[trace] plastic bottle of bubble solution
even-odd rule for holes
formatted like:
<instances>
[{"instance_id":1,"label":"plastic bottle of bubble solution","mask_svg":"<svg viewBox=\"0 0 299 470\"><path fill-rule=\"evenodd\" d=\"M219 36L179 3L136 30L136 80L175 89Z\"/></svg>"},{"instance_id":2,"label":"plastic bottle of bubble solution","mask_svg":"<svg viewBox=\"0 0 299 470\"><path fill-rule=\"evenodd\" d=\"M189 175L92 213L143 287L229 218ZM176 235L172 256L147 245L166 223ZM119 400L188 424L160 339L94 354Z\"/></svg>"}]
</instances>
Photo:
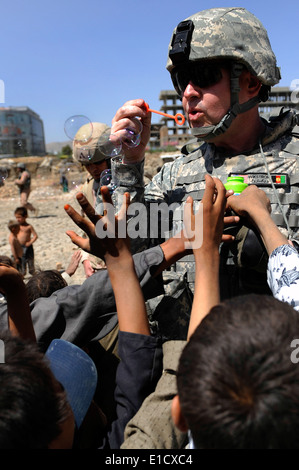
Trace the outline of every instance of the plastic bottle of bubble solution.
<instances>
[{"instance_id":1,"label":"plastic bottle of bubble solution","mask_svg":"<svg viewBox=\"0 0 299 470\"><path fill-rule=\"evenodd\" d=\"M243 190L249 185L245 183L244 182L244 178L239 176L233 176L227 178L227 182L224 185L227 191L228 190L232 190L234 191L234 195L240 195Z\"/></svg>"}]
</instances>

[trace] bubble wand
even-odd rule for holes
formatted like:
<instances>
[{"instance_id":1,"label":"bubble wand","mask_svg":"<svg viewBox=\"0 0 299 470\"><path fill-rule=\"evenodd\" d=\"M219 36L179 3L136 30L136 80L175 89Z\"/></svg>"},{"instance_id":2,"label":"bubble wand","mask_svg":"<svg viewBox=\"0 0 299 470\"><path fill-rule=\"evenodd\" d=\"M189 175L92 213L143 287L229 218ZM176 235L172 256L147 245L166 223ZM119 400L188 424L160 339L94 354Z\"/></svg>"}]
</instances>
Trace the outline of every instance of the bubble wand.
<instances>
[{"instance_id":1,"label":"bubble wand","mask_svg":"<svg viewBox=\"0 0 299 470\"><path fill-rule=\"evenodd\" d=\"M181 125L183 125L185 121L185 117L180 113L178 113L174 115L172 115L155 110L149 108L149 105L146 103L144 103L144 105L146 109L147 112L151 112L167 117L175 120L176 124Z\"/></svg>"}]
</instances>

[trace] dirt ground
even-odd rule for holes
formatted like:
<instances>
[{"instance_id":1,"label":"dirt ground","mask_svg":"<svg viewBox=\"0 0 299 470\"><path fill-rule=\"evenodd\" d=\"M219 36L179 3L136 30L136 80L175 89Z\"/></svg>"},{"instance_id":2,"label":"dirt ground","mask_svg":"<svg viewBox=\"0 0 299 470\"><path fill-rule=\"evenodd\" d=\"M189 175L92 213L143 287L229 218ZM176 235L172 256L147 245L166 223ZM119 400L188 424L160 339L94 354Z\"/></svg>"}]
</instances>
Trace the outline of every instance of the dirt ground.
<instances>
[{"instance_id":1,"label":"dirt ground","mask_svg":"<svg viewBox=\"0 0 299 470\"><path fill-rule=\"evenodd\" d=\"M78 228L67 215L64 210L64 205L68 203L79 209L75 196L79 185L85 181L87 173L72 169L70 181L70 192L64 193L59 183L59 163L57 159L50 165L41 166L41 161L45 161L40 157L27 157L22 159L32 174L31 192L29 200L38 210L38 215L29 212L28 222L34 227L39 237L34 244L35 261L36 267L43 270L60 268L65 269L70 261L73 251L77 249L66 234L66 230L73 230L80 233ZM7 226L8 221L14 218L14 209L20 205L18 187L14 184L15 174L15 167L20 159L16 159L8 177L4 182L4 186L0 187L0 255L11 256L10 247L8 241L9 232ZM146 156L145 167L146 180L149 181L163 163L159 154L150 154ZM81 264L72 278L72 283L82 283L86 278Z\"/></svg>"}]
</instances>

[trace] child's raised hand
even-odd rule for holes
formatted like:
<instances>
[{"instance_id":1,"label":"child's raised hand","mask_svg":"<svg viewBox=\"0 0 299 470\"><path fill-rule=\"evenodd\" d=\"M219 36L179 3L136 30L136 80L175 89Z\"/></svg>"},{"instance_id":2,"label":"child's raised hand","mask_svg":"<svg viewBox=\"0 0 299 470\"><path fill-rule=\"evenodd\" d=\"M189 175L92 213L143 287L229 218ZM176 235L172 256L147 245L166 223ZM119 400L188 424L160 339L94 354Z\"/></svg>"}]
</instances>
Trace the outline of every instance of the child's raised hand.
<instances>
[{"instance_id":1,"label":"child's raised hand","mask_svg":"<svg viewBox=\"0 0 299 470\"><path fill-rule=\"evenodd\" d=\"M126 216L130 201L130 197L129 193L125 193L123 197L123 203L120 212L116 215L109 190L106 186L102 186L101 191L104 209L104 216L96 214L94 209L82 193L77 194L77 200L88 219L83 217L70 206L66 204L65 209L67 213L77 226L85 232L88 238L84 238L79 236L73 231L66 232L74 244L86 251L105 260L107 263L107 258L114 258L125 252L130 253L129 240L127 236Z\"/></svg>"},{"instance_id":2,"label":"child's raised hand","mask_svg":"<svg viewBox=\"0 0 299 470\"><path fill-rule=\"evenodd\" d=\"M25 285L21 274L14 268L4 263L0 263L0 291L6 298L7 302L8 324L9 329L12 334L35 342L36 338L32 322L30 308Z\"/></svg>"},{"instance_id":3,"label":"child's raised hand","mask_svg":"<svg viewBox=\"0 0 299 470\"><path fill-rule=\"evenodd\" d=\"M247 218L249 223L253 223L254 216L257 211L263 211L267 215L271 213L271 205L269 200L265 192L261 189L254 185L250 185L238 196L233 195L228 198L227 202L229 207L241 216Z\"/></svg>"},{"instance_id":4,"label":"child's raised hand","mask_svg":"<svg viewBox=\"0 0 299 470\"><path fill-rule=\"evenodd\" d=\"M192 197L188 197L184 213L184 223L187 237L193 250L197 250L201 247L208 250L212 248L218 247L222 239L224 223L224 217L226 201L226 192L224 187L220 180L216 178L213 178L209 175L205 175L206 186L200 209L195 215L193 211L193 201Z\"/></svg>"},{"instance_id":5,"label":"child's raised hand","mask_svg":"<svg viewBox=\"0 0 299 470\"><path fill-rule=\"evenodd\" d=\"M16 285L18 286L23 284L23 279L20 273L13 267L1 261L0 266L0 292L5 296L9 294L10 293L15 291Z\"/></svg>"}]
</instances>

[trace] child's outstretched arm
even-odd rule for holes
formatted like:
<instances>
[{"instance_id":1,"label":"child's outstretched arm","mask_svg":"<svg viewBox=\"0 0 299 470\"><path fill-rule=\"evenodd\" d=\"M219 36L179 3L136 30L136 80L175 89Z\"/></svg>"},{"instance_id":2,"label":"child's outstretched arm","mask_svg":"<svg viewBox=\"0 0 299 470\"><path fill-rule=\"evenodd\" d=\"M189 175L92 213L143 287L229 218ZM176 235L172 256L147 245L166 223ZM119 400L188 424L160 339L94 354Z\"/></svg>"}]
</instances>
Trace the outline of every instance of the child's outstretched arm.
<instances>
[{"instance_id":1,"label":"child's outstretched arm","mask_svg":"<svg viewBox=\"0 0 299 470\"><path fill-rule=\"evenodd\" d=\"M247 188L238 196L230 196L227 201L229 206L237 213L241 216L246 218L248 222L257 228L263 240L266 249L269 256L273 250L279 246L284 244L288 244L288 240L280 231L271 217L271 207L270 202L265 192L254 185L252 185Z\"/></svg>"},{"instance_id":2,"label":"child's outstretched arm","mask_svg":"<svg viewBox=\"0 0 299 470\"><path fill-rule=\"evenodd\" d=\"M22 277L17 270L3 263L0 263L0 292L6 297L8 316L8 327L13 336L19 336L25 339L33 340L35 343L36 339L32 321L30 308L25 285Z\"/></svg>"},{"instance_id":3,"label":"child's outstretched arm","mask_svg":"<svg viewBox=\"0 0 299 470\"><path fill-rule=\"evenodd\" d=\"M191 197L187 199L187 203L192 207L186 207L185 215L188 219L186 230L188 235L188 230L187 226L189 226L189 239L192 246L196 264L195 275L195 289L188 333L188 340L202 320L209 312L212 307L218 304L220 300L219 287L219 247L222 237L224 225L224 215L226 203L226 191L223 185L219 179L205 175L206 186L203 198L201 204L202 216L200 210L194 215L192 205L193 201Z\"/></svg>"},{"instance_id":4,"label":"child's outstretched arm","mask_svg":"<svg viewBox=\"0 0 299 470\"><path fill-rule=\"evenodd\" d=\"M267 269L267 280L274 297L291 304L295 309L299 311L299 278L298 274L299 264L299 254L292 241L289 241L280 231L271 217L271 206L268 198L264 191L253 185L247 188L238 196L230 196L228 199L228 205L241 216L246 218L249 224L254 226L260 234L263 241L269 257Z\"/></svg>"},{"instance_id":5,"label":"child's outstretched arm","mask_svg":"<svg viewBox=\"0 0 299 470\"><path fill-rule=\"evenodd\" d=\"M133 259L130 250L130 245L126 229L126 215L129 204L129 193L125 193L122 207L119 213L115 215L110 193L107 187L103 187L101 190L104 208L104 216L97 215L92 207L82 193L77 194L77 199L84 212L90 220L80 215L71 207L66 205L65 210L75 223L87 234L88 238L81 238L72 231L65 232L77 246L88 252L105 259L106 264L114 293L118 315L119 329L127 332L150 335L150 331L143 294L135 271Z\"/></svg>"}]
</instances>

